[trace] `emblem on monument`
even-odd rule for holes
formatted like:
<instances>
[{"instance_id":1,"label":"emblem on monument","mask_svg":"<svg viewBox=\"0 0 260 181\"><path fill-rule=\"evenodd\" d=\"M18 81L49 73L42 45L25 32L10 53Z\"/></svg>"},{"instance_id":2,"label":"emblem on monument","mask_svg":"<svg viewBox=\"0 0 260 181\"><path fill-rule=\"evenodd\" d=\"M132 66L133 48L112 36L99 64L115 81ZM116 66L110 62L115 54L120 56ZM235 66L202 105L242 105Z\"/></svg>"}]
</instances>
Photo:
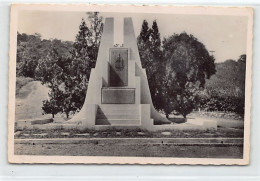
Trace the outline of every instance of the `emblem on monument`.
<instances>
[{"instance_id":1,"label":"emblem on monument","mask_svg":"<svg viewBox=\"0 0 260 181\"><path fill-rule=\"evenodd\" d=\"M122 71L124 68L124 62L120 55L121 54L119 54L115 62L115 67L117 71Z\"/></svg>"}]
</instances>

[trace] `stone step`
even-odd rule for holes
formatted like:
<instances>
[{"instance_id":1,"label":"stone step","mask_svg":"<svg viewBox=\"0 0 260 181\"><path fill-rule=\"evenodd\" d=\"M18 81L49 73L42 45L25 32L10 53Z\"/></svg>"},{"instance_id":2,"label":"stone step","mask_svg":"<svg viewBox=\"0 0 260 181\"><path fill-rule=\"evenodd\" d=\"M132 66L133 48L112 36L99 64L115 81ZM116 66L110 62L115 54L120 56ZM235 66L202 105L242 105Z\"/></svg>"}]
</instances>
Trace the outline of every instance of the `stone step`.
<instances>
[{"instance_id":1,"label":"stone step","mask_svg":"<svg viewBox=\"0 0 260 181\"><path fill-rule=\"evenodd\" d=\"M100 106L99 106L97 111L97 115L102 115L100 116L106 115L104 116L117 115L127 115L129 116L134 115L140 115L139 111L139 107L138 105L132 106L134 105L129 105L125 106L127 105L121 106L109 105L103 106L104 105Z\"/></svg>"},{"instance_id":2,"label":"stone step","mask_svg":"<svg viewBox=\"0 0 260 181\"><path fill-rule=\"evenodd\" d=\"M110 104L103 104L98 107L96 118L96 125L139 125L140 123L140 116L139 105L127 104L120 105Z\"/></svg>"},{"instance_id":3,"label":"stone step","mask_svg":"<svg viewBox=\"0 0 260 181\"><path fill-rule=\"evenodd\" d=\"M140 119L140 118L139 114L106 114L100 113L98 112L96 116L96 119Z\"/></svg>"},{"instance_id":4,"label":"stone step","mask_svg":"<svg viewBox=\"0 0 260 181\"><path fill-rule=\"evenodd\" d=\"M131 104L101 104L103 105L99 105L99 109L106 110L139 110L139 105Z\"/></svg>"},{"instance_id":5,"label":"stone step","mask_svg":"<svg viewBox=\"0 0 260 181\"><path fill-rule=\"evenodd\" d=\"M96 125L140 125L140 119L96 119Z\"/></svg>"},{"instance_id":6,"label":"stone step","mask_svg":"<svg viewBox=\"0 0 260 181\"><path fill-rule=\"evenodd\" d=\"M97 110L97 114L104 115L139 115L139 110Z\"/></svg>"}]
</instances>

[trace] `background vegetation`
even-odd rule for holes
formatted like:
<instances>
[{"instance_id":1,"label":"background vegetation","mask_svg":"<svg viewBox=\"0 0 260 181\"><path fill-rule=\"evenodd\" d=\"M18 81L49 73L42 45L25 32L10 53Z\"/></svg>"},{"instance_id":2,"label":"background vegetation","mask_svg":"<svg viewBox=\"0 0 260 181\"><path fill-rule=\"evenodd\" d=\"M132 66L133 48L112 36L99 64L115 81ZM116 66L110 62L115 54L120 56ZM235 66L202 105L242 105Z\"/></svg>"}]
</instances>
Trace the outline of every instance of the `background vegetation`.
<instances>
[{"instance_id":1,"label":"background vegetation","mask_svg":"<svg viewBox=\"0 0 260 181\"><path fill-rule=\"evenodd\" d=\"M180 34L174 34L161 40L159 29L156 21L149 27L148 22L144 19L141 31L137 39L142 65L146 70L152 98L155 108L159 111L164 112L168 118L170 114L181 115L184 117L195 110L231 112L244 116L245 87L246 55L242 55L236 60L227 60L221 63L215 63L215 58L197 38L190 34L184 32ZM87 13L87 20L82 19L79 29L74 42L57 40L57 39L46 40L41 38L39 34L30 35L17 33L17 76L24 76L28 80L39 80L43 84L50 88L49 99L43 101L42 109L45 114L52 114L53 118L57 113L64 113L68 117L80 110L84 102L91 69L95 67L100 41L103 29L103 19L97 11L92 13ZM18 87L22 85L23 81L17 81Z\"/></svg>"}]
</instances>

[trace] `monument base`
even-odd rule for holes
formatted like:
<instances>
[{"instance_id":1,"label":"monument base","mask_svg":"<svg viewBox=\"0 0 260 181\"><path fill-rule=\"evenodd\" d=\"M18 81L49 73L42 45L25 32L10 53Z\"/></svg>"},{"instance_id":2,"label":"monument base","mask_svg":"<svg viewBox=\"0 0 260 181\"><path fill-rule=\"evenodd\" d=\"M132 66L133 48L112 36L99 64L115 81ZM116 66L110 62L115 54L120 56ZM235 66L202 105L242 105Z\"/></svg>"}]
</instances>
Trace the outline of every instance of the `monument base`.
<instances>
[{"instance_id":1,"label":"monument base","mask_svg":"<svg viewBox=\"0 0 260 181\"><path fill-rule=\"evenodd\" d=\"M125 126L120 120L121 125L115 124L105 124L99 125L85 126L83 122L74 122L64 121L62 124L61 122L57 123L35 124L23 124L17 123L16 125L16 129L35 130L33 129L46 130L57 129L72 130L70 129L87 130L89 129L98 130L145 130L154 132L155 131L180 130L217 130L217 122L214 120L201 120L201 124L200 125L196 124L192 124L192 120L190 123L189 118L186 123L174 124L154 125L146 126L144 125L140 122L131 122L129 125L129 122L125 122Z\"/></svg>"}]
</instances>

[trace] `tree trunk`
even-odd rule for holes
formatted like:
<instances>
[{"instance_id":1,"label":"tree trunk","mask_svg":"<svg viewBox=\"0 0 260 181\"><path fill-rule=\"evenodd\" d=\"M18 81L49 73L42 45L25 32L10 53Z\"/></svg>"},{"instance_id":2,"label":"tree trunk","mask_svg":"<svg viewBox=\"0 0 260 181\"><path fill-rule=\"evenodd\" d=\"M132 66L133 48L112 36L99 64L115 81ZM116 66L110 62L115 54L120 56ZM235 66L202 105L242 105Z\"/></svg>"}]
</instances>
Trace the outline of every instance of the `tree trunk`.
<instances>
[{"instance_id":1,"label":"tree trunk","mask_svg":"<svg viewBox=\"0 0 260 181\"><path fill-rule=\"evenodd\" d=\"M66 113L66 117L69 118L69 113Z\"/></svg>"},{"instance_id":2,"label":"tree trunk","mask_svg":"<svg viewBox=\"0 0 260 181\"><path fill-rule=\"evenodd\" d=\"M166 118L168 119L169 118L169 114L166 114Z\"/></svg>"},{"instance_id":3,"label":"tree trunk","mask_svg":"<svg viewBox=\"0 0 260 181\"><path fill-rule=\"evenodd\" d=\"M54 118L54 114L52 112L52 118Z\"/></svg>"}]
</instances>

